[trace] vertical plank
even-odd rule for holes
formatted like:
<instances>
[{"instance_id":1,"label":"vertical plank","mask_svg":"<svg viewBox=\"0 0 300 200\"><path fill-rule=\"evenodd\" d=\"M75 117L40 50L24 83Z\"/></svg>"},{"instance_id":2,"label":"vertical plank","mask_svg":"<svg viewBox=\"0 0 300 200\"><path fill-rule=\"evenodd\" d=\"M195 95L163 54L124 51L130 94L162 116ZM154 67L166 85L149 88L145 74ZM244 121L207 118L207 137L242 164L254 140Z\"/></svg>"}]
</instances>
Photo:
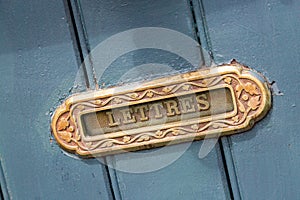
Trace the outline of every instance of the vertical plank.
<instances>
[{"instance_id":1,"label":"vertical plank","mask_svg":"<svg viewBox=\"0 0 300 200\"><path fill-rule=\"evenodd\" d=\"M113 35L130 29L145 27L157 27L173 29L189 36L194 36L193 27L190 14L182 10L182 5L186 9L188 9L188 2L184 1L178 3L177 0L171 3L166 1L162 1L158 3L152 0L142 1L125 1L119 0L117 1L101 1L101 3L94 1L87 2L83 0L80 4L83 14L84 23L86 28L88 46L93 50L103 41L109 38ZM111 66L110 65L100 77L98 77L100 86L104 85L106 87L126 82L134 82L161 76L165 73L175 73L184 72L197 69L193 66L192 66L183 59L168 52L156 49L144 49L136 52L130 52L125 55L121 55ZM131 70L136 66L151 62L154 63L160 62L162 64L169 65L173 70L165 72L164 71L152 70L148 75L137 75L131 76L127 72ZM95 56L94 57L97 66L97 61L102 59ZM117 46L111 47L118 49L117 44L114 44ZM122 77L125 73L128 77ZM99 65L94 68L99 68Z\"/></svg>"},{"instance_id":2,"label":"vertical plank","mask_svg":"<svg viewBox=\"0 0 300 200\"><path fill-rule=\"evenodd\" d=\"M273 108L266 118L259 123L251 130L245 133L229 137L229 147L232 154L233 162L242 199L300 199L299 187L300 173L298 167L300 163L298 135L299 129L299 70L300 60L299 56L300 48L300 1L277 0L257 1L245 1L241 2L233 0L219 1L213 0L204 2L207 22L215 58L218 63L227 62L233 58L261 72L271 80L276 81L277 85L283 92L283 96L273 96Z\"/></svg>"},{"instance_id":3,"label":"vertical plank","mask_svg":"<svg viewBox=\"0 0 300 200\"><path fill-rule=\"evenodd\" d=\"M115 178L117 181L120 192L120 199L171 199L229 199L228 188L225 175L223 173L224 169L220 154L218 145L211 151L209 155L201 159L198 156L199 150L203 143L202 141L193 143L185 152L183 155L174 162L169 165L151 172L140 173L136 173L120 171L116 171ZM175 145L172 149L167 149L168 153L156 155L154 154L151 159L146 153L148 152L142 152L140 157L136 156L132 158L126 154L115 156L113 162L115 162L113 166L116 168L127 169L139 169L136 171L149 168L149 165L155 166L165 162L164 158L174 156L171 154L183 148L179 145Z\"/></svg>"},{"instance_id":4,"label":"vertical plank","mask_svg":"<svg viewBox=\"0 0 300 200\"><path fill-rule=\"evenodd\" d=\"M59 147L52 140L49 126L51 118L51 114L64 98L71 93L77 71L77 64L63 3L62 1L28 1L24 3L20 1L5 0L0 2L0 90L1 94L0 99L0 122L1 126L0 149L0 156L3 173L1 180L1 186L7 199L109 199L109 193L102 167L96 162L92 160L84 162L63 154Z\"/></svg>"},{"instance_id":5,"label":"vertical plank","mask_svg":"<svg viewBox=\"0 0 300 200\"><path fill-rule=\"evenodd\" d=\"M182 148L180 145L175 146L168 152L160 155L143 157L148 153L153 151L144 151L134 159L128 154L119 155L112 157L107 157L108 162L114 167L110 170L112 182L114 186L114 194L116 199L224 199L229 198L227 181L224 172L222 160L220 152L218 143L206 158L202 159L198 157L200 146L204 143L200 141L192 144L179 159L169 166L162 169L146 173L142 173L136 174L113 169L115 168L130 167L136 167L140 169L148 168L149 165L157 165L165 160L163 159ZM179 31L191 37L194 37L194 32L192 16L190 10L189 1L181 0L177 0L169 1L165 0L157 1L152 0L142 1L126 1L122 0L112 1L81 1L81 7L88 39L89 46L93 49L100 43L111 36L115 34L129 29L143 27L163 27ZM161 63L170 66L177 73L193 70L195 68L184 61L177 55L173 55L162 51L150 49L145 49L123 55L108 67L100 78L99 84L103 87L129 82L138 81L166 75L172 73L159 68L155 70L147 69L138 73L134 69L135 66L147 63ZM148 163L150 159L153 163ZM129 73L134 72L133 75Z\"/></svg>"}]
</instances>

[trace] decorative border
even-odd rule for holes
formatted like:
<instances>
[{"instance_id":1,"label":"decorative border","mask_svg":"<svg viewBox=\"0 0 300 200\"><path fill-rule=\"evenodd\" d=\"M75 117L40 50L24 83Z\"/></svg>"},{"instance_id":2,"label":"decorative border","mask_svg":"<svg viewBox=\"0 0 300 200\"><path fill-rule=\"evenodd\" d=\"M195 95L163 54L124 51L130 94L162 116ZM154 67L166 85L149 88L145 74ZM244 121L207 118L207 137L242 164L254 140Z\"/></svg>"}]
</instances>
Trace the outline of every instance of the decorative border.
<instances>
[{"instance_id":1,"label":"decorative border","mask_svg":"<svg viewBox=\"0 0 300 200\"><path fill-rule=\"evenodd\" d=\"M51 125L52 131L59 145L66 150L82 156L90 157L95 155L100 156L131 151L151 148L166 145L201 139L205 137L214 137L233 134L249 129L253 126L255 122L263 118L271 107L271 97L268 83L264 77L256 72L234 61L229 64L224 65L160 79L141 84L140 88L132 88L132 86L128 85L102 90L88 92L74 95L66 100L56 111L53 117ZM145 127L134 130L130 134L122 132L112 133L105 134L97 137L86 137L83 133L80 117L82 114L119 107L144 103L166 98L225 87L230 88L233 97L234 111L225 115L217 115L204 118L185 121L182 123L172 123L168 124L162 128L156 129L152 127Z\"/></svg>"},{"instance_id":2,"label":"decorative border","mask_svg":"<svg viewBox=\"0 0 300 200\"><path fill-rule=\"evenodd\" d=\"M137 92L137 97L144 96L144 94L150 91L157 94L157 97L152 96L148 99L142 98L136 100L131 98L122 98L122 94L116 97L125 101L125 106L148 102L151 102L172 97L177 97L190 94L194 94L200 92L211 90L227 88L229 89L233 98L233 102L234 110L230 112L213 115L213 119L222 119L235 116L237 114L237 110L236 101L234 97L234 90L231 86L225 85L221 85L209 87L203 87L203 85L199 85L193 82L188 81L183 84L179 88L183 87L188 86L189 90L183 89L183 92L178 90L168 91L162 93L155 90L160 88L150 89L144 92L139 96ZM94 104L91 106L85 106L85 107L76 118L78 123L79 130L82 134L82 140L88 142L97 141L109 138L115 138L129 135L133 135L137 133L145 132L145 127L123 131L121 131L94 136L85 136L81 120L81 116L88 113L94 113L98 111L104 110L111 109L106 103L101 106L95 106ZM178 122L174 122L163 124L164 129L178 126L189 125L202 122L211 121L212 116L206 116L199 119L190 119L182 120ZM157 129L161 129L161 125L154 125L147 128L147 132L152 131L157 131ZM116 108L118 104L124 106L120 101L112 107ZM129 95L125 94L123 97L127 97ZM189 87L193 84L194 88ZM165 88L170 86L165 86L162 90Z\"/></svg>"}]
</instances>

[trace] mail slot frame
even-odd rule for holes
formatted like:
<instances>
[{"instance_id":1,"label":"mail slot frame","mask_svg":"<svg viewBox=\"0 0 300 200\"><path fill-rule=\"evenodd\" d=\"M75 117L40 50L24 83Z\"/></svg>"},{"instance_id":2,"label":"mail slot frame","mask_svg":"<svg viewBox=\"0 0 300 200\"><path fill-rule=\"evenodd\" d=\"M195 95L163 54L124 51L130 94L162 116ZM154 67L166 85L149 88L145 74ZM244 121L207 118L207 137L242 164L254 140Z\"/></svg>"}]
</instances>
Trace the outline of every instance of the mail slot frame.
<instances>
[{"instance_id":1,"label":"mail slot frame","mask_svg":"<svg viewBox=\"0 0 300 200\"><path fill-rule=\"evenodd\" d=\"M59 145L64 149L68 151L84 157L90 157L101 156L163 146L171 143L172 144L212 137L216 137L238 133L250 129L254 124L265 116L271 107L272 100L271 97L270 86L266 78L259 73L234 61L229 64L226 64L211 68L203 69L183 74L175 75L138 84L140 85L137 89L134 84L129 84L101 90L91 91L73 95L65 101L62 105L58 107L52 119L51 128L54 136ZM78 122L78 113L82 112L87 108L83 105L92 105L98 107L101 103L101 98L112 98L117 95L136 93L145 91L160 87L165 87L169 85L177 85L184 82L192 82L197 80L206 81L208 90L218 85L232 85L234 95L235 105L238 113L233 117L224 119L216 120L195 124L191 126L175 127L164 130L157 130L157 133L153 132L147 137L142 133L134 137L128 136L121 138L109 138L101 140L93 140L89 141L84 138L82 131ZM202 124L209 125L210 129L203 129ZM220 82L212 84L208 82L211 80L217 80ZM171 134L165 138L167 132ZM141 102L148 98L143 97ZM112 108L118 104L112 104ZM161 136L161 131L165 135ZM182 134L179 131L184 130ZM74 114L74 110L77 110ZM83 104L80 106L76 105Z\"/></svg>"}]
</instances>

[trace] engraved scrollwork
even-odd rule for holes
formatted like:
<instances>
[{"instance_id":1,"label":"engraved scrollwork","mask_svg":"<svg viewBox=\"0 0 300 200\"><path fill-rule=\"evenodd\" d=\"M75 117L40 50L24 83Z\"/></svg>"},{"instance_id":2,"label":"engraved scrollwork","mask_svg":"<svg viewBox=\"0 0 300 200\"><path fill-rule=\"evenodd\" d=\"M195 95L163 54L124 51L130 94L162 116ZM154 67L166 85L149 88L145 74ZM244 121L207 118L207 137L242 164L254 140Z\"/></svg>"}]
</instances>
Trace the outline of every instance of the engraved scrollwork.
<instances>
[{"instance_id":1,"label":"engraved scrollwork","mask_svg":"<svg viewBox=\"0 0 300 200\"><path fill-rule=\"evenodd\" d=\"M66 117L61 117L58 122L57 125L58 134L59 134L62 139L68 143L70 143L72 140L72 136L74 131L74 127L71 125L70 124L69 119L70 117L68 116Z\"/></svg>"},{"instance_id":2,"label":"engraved scrollwork","mask_svg":"<svg viewBox=\"0 0 300 200\"><path fill-rule=\"evenodd\" d=\"M78 129L76 126L76 121L71 114L71 113L66 107L62 107L64 108L61 108L62 114L58 116L54 116L56 123L52 124L52 129L57 140L60 141L60 145L64 146L68 146L69 150L72 150L81 149L81 151L87 151L88 149L85 144L84 145L81 141L81 136L78 131Z\"/></svg>"},{"instance_id":3,"label":"engraved scrollwork","mask_svg":"<svg viewBox=\"0 0 300 200\"><path fill-rule=\"evenodd\" d=\"M103 100L99 99L95 100L91 100L89 101L90 105L86 105L92 107L102 107L108 105L109 103L114 104L119 104L124 102L128 102L132 101L141 100L145 98L151 98L155 96L164 96L170 94L175 93L179 90L187 91L191 89L192 86L199 88L205 88L210 87L217 84L221 79L216 77L212 77L214 78L203 79L201 83L191 82L187 81L183 83L179 84L169 85L162 88L158 88L145 90L140 92L136 92L120 95L113 96Z\"/></svg>"}]
</instances>

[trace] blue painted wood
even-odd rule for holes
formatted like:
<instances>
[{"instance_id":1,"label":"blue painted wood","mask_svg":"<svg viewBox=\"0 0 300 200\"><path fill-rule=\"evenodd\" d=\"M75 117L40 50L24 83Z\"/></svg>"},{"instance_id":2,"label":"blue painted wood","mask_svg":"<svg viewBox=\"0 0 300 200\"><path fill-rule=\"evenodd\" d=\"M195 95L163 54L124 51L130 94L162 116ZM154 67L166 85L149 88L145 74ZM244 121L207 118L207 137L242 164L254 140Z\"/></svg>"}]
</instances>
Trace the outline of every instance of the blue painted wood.
<instances>
[{"instance_id":1,"label":"blue painted wood","mask_svg":"<svg viewBox=\"0 0 300 200\"><path fill-rule=\"evenodd\" d=\"M56 106L71 93L77 71L77 64L63 3L62 1L29 1L25 2L8 0L0 2L0 80L0 123L1 127L0 148L0 156L3 173L1 184L5 199L110 199L109 188L104 169L99 163L92 160L82 161L64 155L51 136L49 126L51 118L51 114Z\"/></svg>"},{"instance_id":2,"label":"blue painted wood","mask_svg":"<svg viewBox=\"0 0 300 200\"><path fill-rule=\"evenodd\" d=\"M202 159L198 157L199 150L203 142L199 142L194 142L179 159L167 166L161 169L145 173L130 173L119 171L117 171L114 177L117 181L121 199L179 199L231 199L228 193L228 189L222 161L218 145L211 151L209 155ZM124 169L133 169L129 167L133 165L139 169L143 169L148 168L148 165L159 165L159 163L163 163L165 157L172 157L172 153L180 150L182 145L175 145L173 148L168 150L168 153L163 153L150 157L142 154L150 151L141 153L140 157L132 159L128 154L119 155L114 157L114 167Z\"/></svg>"},{"instance_id":3,"label":"blue painted wood","mask_svg":"<svg viewBox=\"0 0 300 200\"><path fill-rule=\"evenodd\" d=\"M203 142L194 142L181 158L174 163L165 168L153 172L137 174L110 169L110 174L114 190L115 199L226 199L230 198L219 146L218 144L205 159L198 158L199 149ZM132 28L152 26L169 28L179 31L194 38L194 30L192 17L189 2L184 0L174 0L171 2L166 0L156 1L151 0L143 1L121 1L104 1L100 3L97 1L81 1L81 6L89 44L91 49L97 46L101 42L112 35ZM102 87L119 84L125 82L133 82L139 80L149 79L148 74L143 71L133 77L129 75L124 76L125 73L133 69L137 65L150 62L161 62L174 68L177 67L177 74L195 69L180 61L178 57L164 52L146 49L138 52L132 52L123 56L114 62L104 74L99 82ZM130 154L126 154L108 157L107 160L114 168L137 166L141 169L146 168L148 164L156 165L162 162L165 157L170 155L180 149L180 144L168 152L161 155L146 157L142 153L148 153L152 151L143 151L139 157L132 159ZM150 78L169 75L170 74L163 74L163 70L152 70ZM149 158L153 163L149 164Z\"/></svg>"},{"instance_id":4,"label":"blue painted wood","mask_svg":"<svg viewBox=\"0 0 300 200\"><path fill-rule=\"evenodd\" d=\"M2 162L0 162L1 165L0 166L1 167L0 170L0 179L1 193L1 197L0 199L9 199L9 195L8 193L7 186L5 178L3 169L2 164Z\"/></svg>"},{"instance_id":5,"label":"blue painted wood","mask_svg":"<svg viewBox=\"0 0 300 200\"><path fill-rule=\"evenodd\" d=\"M171 5L169 1L154 2L153 0L141 1L123 1L120 0L116 1L104 1L100 3L97 1L83 1L80 3L83 14L84 23L86 28L88 46L92 50L103 41L113 35L130 29L144 27L159 27L172 29L190 36L194 35L190 13L189 13L182 9L188 9L188 2L184 1L174 1ZM101 77L97 77L99 79L99 85L106 87L126 82L133 82L156 77L165 76L171 73L170 71L161 71L155 70L151 71L151 76L141 75L131 77L121 78L124 74L139 65L151 62L153 63L158 62L165 64L171 67L175 73L185 72L195 69L195 68L179 57L160 50L148 49L132 52L117 59L105 72Z\"/></svg>"},{"instance_id":6,"label":"blue painted wood","mask_svg":"<svg viewBox=\"0 0 300 200\"><path fill-rule=\"evenodd\" d=\"M258 124L249 132L229 137L229 150L233 159L233 163L240 192L242 199L300 199L299 187L300 174L299 167L300 163L298 135L299 129L299 100L300 96L299 87L299 69L300 61L299 57L300 47L300 1L277 0L259 1L237 1L231 0L221 1L211 0L204 2L207 23L213 51L217 63L227 62L233 58L261 72L271 80L276 81L277 85L283 92L284 96L274 96L272 109L268 116Z\"/></svg>"}]
</instances>

